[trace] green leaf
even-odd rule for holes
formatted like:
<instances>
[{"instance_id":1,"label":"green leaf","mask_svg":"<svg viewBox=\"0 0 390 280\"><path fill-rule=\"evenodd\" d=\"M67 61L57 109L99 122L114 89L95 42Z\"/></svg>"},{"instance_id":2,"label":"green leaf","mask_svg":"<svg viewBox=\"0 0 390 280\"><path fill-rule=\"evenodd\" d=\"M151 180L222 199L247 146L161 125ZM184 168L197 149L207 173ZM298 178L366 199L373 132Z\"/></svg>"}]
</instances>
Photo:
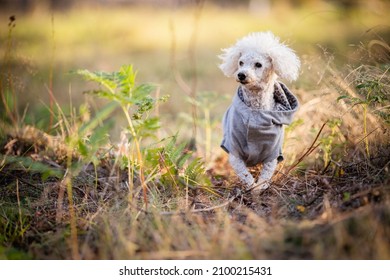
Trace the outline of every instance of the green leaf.
<instances>
[{"instance_id":1,"label":"green leaf","mask_svg":"<svg viewBox=\"0 0 390 280\"><path fill-rule=\"evenodd\" d=\"M14 169L21 168L28 172L37 173L41 174L42 179L44 180L50 177L62 178L64 173L62 169L54 168L46 164L32 160L30 157L8 156L6 156L0 155L0 161L14 166L16 168Z\"/></svg>"},{"instance_id":2,"label":"green leaf","mask_svg":"<svg viewBox=\"0 0 390 280\"><path fill-rule=\"evenodd\" d=\"M88 70L84 69L85 70L77 70L76 73L77 74L81 76L85 79L87 80L94 81L100 84L110 91L112 93L114 93L117 87L116 83L113 80L111 75L107 73L103 72L92 72Z\"/></svg>"},{"instance_id":3,"label":"green leaf","mask_svg":"<svg viewBox=\"0 0 390 280\"><path fill-rule=\"evenodd\" d=\"M82 136L89 132L93 130L100 124L110 116L111 116L112 112L119 106L116 102L111 102L105 106L101 109L99 111L94 117L94 118L87 123L81 126L79 129L78 133Z\"/></svg>"},{"instance_id":4,"label":"green leaf","mask_svg":"<svg viewBox=\"0 0 390 280\"><path fill-rule=\"evenodd\" d=\"M79 140L78 143L78 149L81 155L85 157L88 155L88 149L86 145L84 144L82 140Z\"/></svg>"},{"instance_id":5,"label":"green leaf","mask_svg":"<svg viewBox=\"0 0 390 280\"><path fill-rule=\"evenodd\" d=\"M142 119L136 120L134 122L134 128L139 138L140 137L154 137L155 135L155 131L160 128L160 122L159 118L155 117L156 118L151 118L143 120Z\"/></svg>"},{"instance_id":6,"label":"green leaf","mask_svg":"<svg viewBox=\"0 0 390 280\"><path fill-rule=\"evenodd\" d=\"M193 160L188 166L185 171L185 176L188 177L189 180L193 182L196 182L200 175L203 175L205 171L205 169L203 165L203 162L199 159L201 158L196 158L198 159Z\"/></svg>"},{"instance_id":7,"label":"green leaf","mask_svg":"<svg viewBox=\"0 0 390 280\"><path fill-rule=\"evenodd\" d=\"M156 86L152 84L142 84L133 89L132 95L133 93L133 98L137 99L140 98L142 99L144 96L148 95L157 88L156 87Z\"/></svg>"},{"instance_id":8,"label":"green leaf","mask_svg":"<svg viewBox=\"0 0 390 280\"><path fill-rule=\"evenodd\" d=\"M192 155L189 153L185 154L181 155L181 156L176 162L177 167L178 169L182 169L183 168L185 163L190 159Z\"/></svg>"},{"instance_id":9,"label":"green leaf","mask_svg":"<svg viewBox=\"0 0 390 280\"><path fill-rule=\"evenodd\" d=\"M122 66L117 74L117 76L119 83L118 83L121 89L121 92L128 95L131 91L133 88L135 84L136 72L134 72L133 67L132 65L126 65Z\"/></svg>"},{"instance_id":10,"label":"green leaf","mask_svg":"<svg viewBox=\"0 0 390 280\"><path fill-rule=\"evenodd\" d=\"M341 95L343 96L339 96L337 99L337 102L343 99L349 99L349 96L345 95Z\"/></svg>"}]
</instances>

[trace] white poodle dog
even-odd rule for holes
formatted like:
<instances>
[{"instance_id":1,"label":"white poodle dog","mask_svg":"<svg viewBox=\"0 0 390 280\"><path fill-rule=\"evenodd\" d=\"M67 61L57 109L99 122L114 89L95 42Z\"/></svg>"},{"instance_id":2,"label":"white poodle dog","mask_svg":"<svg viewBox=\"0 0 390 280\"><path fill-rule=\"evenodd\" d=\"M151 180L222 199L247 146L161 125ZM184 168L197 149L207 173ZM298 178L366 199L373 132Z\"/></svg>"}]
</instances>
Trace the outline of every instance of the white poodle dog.
<instances>
[{"instance_id":1,"label":"white poodle dog","mask_svg":"<svg viewBox=\"0 0 390 280\"><path fill-rule=\"evenodd\" d=\"M235 77L236 81L240 84L230 106L224 115L223 122L224 135L221 146L229 155L229 161L239 178L245 185L247 190L256 190L255 192L268 188L273 174L279 161L283 160L282 152L283 136L283 125L291 124L294 113L298 110L298 100L285 85L277 79L281 78L290 81L297 80L300 61L294 52L270 32L251 33L238 41L235 45L223 50L223 54L218 57L223 60L220 68L227 77ZM261 163L264 165L256 181L247 168Z\"/></svg>"}]
</instances>

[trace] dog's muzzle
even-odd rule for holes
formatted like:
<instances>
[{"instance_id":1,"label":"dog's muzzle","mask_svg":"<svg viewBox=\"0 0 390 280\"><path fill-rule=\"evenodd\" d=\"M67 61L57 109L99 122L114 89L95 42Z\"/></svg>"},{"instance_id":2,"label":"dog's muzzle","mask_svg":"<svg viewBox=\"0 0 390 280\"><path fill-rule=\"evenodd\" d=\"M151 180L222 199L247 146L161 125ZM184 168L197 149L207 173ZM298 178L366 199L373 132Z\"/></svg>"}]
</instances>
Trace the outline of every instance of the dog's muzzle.
<instances>
[{"instance_id":1,"label":"dog's muzzle","mask_svg":"<svg viewBox=\"0 0 390 280\"><path fill-rule=\"evenodd\" d=\"M237 74L238 81L242 83L244 83L247 77L244 73L241 72Z\"/></svg>"},{"instance_id":2,"label":"dog's muzzle","mask_svg":"<svg viewBox=\"0 0 390 280\"><path fill-rule=\"evenodd\" d=\"M245 81L246 77L247 76L243 73L241 72L237 74L237 77L240 82L241 82Z\"/></svg>"}]
</instances>

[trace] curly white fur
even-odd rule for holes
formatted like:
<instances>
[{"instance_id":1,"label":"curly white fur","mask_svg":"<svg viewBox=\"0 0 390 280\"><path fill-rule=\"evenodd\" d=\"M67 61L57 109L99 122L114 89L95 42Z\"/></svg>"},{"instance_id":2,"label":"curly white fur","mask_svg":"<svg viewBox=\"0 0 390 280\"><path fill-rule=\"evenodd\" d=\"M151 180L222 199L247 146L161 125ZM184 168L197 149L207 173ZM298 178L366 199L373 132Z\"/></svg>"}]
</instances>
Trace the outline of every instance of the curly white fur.
<instances>
[{"instance_id":1,"label":"curly white fur","mask_svg":"<svg viewBox=\"0 0 390 280\"><path fill-rule=\"evenodd\" d=\"M243 98L246 105L255 109L270 110L274 109L275 103L273 94L276 81L278 77L290 81L297 80L300 65L300 61L292 49L280 42L279 38L274 36L271 32L260 32L258 33L253 33L237 41L235 45L225 49L219 57L222 61L220 68L227 77L235 77L236 81L239 82L243 93ZM271 178L276 168L277 163L276 159L263 165L263 168L257 181L253 177L249 172L243 160L229 153L229 161L239 178L247 187L247 189L263 189L268 187Z\"/></svg>"},{"instance_id":2,"label":"curly white fur","mask_svg":"<svg viewBox=\"0 0 390 280\"><path fill-rule=\"evenodd\" d=\"M293 50L280 42L279 38L274 36L270 31L264 32L252 33L241 39L233 46L229 48L223 49L223 53L219 57L222 61L220 68L227 77L231 77L237 72L239 58L244 54L252 53L254 56L259 55L270 59L275 72L280 78L290 81L296 80L298 76L298 72L300 65L299 59L295 54Z\"/></svg>"}]
</instances>

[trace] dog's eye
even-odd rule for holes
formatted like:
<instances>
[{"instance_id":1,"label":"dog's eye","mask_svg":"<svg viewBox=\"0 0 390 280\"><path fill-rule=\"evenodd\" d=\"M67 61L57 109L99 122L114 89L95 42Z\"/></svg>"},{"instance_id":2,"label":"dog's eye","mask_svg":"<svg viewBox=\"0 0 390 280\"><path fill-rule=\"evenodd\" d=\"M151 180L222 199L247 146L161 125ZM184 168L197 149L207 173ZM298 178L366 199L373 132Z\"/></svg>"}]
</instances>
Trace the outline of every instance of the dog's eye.
<instances>
[{"instance_id":1,"label":"dog's eye","mask_svg":"<svg viewBox=\"0 0 390 280\"><path fill-rule=\"evenodd\" d=\"M262 66L262 64L258 62L256 63L255 64L256 69L257 68L261 68Z\"/></svg>"},{"instance_id":2,"label":"dog's eye","mask_svg":"<svg viewBox=\"0 0 390 280\"><path fill-rule=\"evenodd\" d=\"M243 61L239 61L239 65L242 66L244 65Z\"/></svg>"}]
</instances>

